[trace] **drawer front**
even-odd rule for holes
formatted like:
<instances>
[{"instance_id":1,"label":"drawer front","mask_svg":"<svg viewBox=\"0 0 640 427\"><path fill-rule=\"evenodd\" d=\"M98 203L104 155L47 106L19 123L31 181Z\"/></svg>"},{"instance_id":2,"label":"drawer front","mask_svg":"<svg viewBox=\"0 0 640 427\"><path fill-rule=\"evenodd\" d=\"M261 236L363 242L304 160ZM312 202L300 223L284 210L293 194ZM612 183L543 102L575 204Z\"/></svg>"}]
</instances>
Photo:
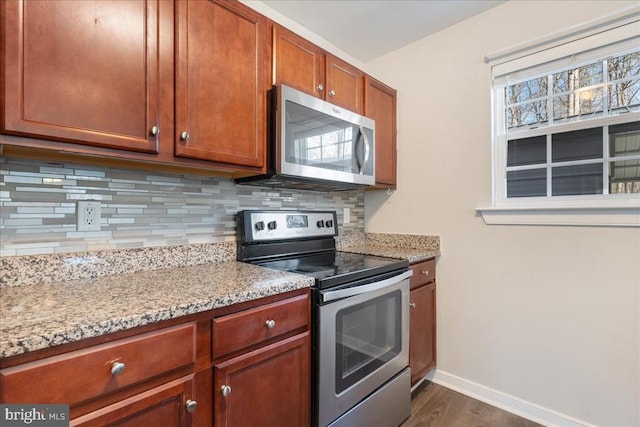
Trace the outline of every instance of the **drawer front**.
<instances>
[{"instance_id":1,"label":"drawer front","mask_svg":"<svg viewBox=\"0 0 640 427\"><path fill-rule=\"evenodd\" d=\"M309 317L309 295L303 295L236 313L213 319L213 359L217 359L224 355L257 345L273 338L297 331L302 331L308 329Z\"/></svg>"},{"instance_id":2,"label":"drawer front","mask_svg":"<svg viewBox=\"0 0 640 427\"><path fill-rule=\"evenodd\" d=\"M410 288L412 289L427 283L435 279L436 268L435 259L431 259L426 261L425 261L414 264L410 266L413 271L413 275L410 279Z\"/></svg>"},{"instance_id":3,"label":"drawer front","mask_svg":"<svg viewBox=\"0 0 640 427\"><path fill-rule=\"evenodd\" d=\"M1 399L2 403L65 403L71 405L91 399L195 363L196 328L194 323L169 328L84 349L5 369L0 372L3 385ZM124 364L124 368L119 374L117 369L123 367L117 363Z\"/></svg>"}]
</instances>

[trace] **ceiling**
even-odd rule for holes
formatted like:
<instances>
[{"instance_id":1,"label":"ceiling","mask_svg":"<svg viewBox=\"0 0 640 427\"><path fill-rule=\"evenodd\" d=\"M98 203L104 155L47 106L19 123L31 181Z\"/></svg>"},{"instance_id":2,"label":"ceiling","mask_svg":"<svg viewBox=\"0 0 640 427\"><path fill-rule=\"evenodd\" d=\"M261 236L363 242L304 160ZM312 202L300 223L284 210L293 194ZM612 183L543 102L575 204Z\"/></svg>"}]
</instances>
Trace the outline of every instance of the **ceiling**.
<instances>
[{"instance_id":1,"label":"ceiling","mask_svg":"<svg viewBox=\"0 0 640 427\"><path fill-rule=\"evenodd\" d=\"M328 0L262 0L265 4L320 36L356 59L365 62L390 52L485 11L504 2L505 0Z\"/></svg>"}]
</instances>

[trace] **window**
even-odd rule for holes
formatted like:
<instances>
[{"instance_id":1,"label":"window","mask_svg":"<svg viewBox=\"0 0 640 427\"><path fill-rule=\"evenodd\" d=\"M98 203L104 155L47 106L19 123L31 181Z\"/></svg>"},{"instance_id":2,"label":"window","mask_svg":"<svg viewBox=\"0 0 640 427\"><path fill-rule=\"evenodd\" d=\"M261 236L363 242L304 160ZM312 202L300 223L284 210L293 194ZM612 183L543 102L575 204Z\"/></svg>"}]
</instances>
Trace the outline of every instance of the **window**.
<instances>
[{"instance_id":1,"label":"window","mask_svg":"<svg viewBox=\"0 0 640 427\"><path fill-rule=\"evenodd\" d=\"M636 11L612 22L584 28L584 33L575 32L567 35L567 39L552 34L548 39L550 44L539 43L534 47L516 49L493 62L492 71L493 210L536 210L537 214L546 209L559 211L570 208L575 215L580 208L591 211L604 208L625 210L627 225L640 226L640 27ZM491 209L479 209L487 221L485 213Z\"/></svg>"},{"instance_id":2,"label":"window","mask_svg":"<svg viewBox=\"0 0 640 427\"><path fill-rule=\"evenodd\" d=\"M572 196L640 193L640 121L634 121L634 115L628 113L640 111L640 50L622 55L606 58L583 65L557 71L525 81L508 84L498 91L500 97L504 92L504 110L496 113L505 115L506 131L506 198Z\"/></svg>"}]
</instances>

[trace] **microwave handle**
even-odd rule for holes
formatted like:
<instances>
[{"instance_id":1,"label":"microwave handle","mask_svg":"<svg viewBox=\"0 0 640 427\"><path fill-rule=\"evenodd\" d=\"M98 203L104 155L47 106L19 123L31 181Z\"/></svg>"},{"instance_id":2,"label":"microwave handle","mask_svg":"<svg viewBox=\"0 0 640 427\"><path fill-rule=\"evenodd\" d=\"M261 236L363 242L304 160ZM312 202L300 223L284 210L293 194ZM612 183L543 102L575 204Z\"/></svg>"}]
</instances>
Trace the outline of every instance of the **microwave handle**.
<instances>
[{"instance_id":1,"label":"microwave handle","mask_svg":"<svg viewBox=\"0 0 640 427\"><path fill-rule=\"evenodd\" d=\"M365 150L363 162L360 169L360 175L364 174L365 169L370 159L370 142L368 137L363 127L361 126L360 125L359 132L362 136L365 144Z\"/></svg>"}]
</instances>

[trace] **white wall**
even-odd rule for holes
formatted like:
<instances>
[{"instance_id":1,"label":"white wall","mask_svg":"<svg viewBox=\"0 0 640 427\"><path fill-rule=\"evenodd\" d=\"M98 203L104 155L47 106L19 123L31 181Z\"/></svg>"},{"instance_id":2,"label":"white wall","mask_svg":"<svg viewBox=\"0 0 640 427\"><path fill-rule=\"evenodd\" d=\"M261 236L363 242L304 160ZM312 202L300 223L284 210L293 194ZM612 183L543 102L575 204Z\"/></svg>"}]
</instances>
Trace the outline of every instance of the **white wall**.
<instances>
[{"instance_id":1,"label":"white wall","mask_svg":"<svg viewBox=\"0 0 640 427\"><path fill-rule=\"evenodd\" d=\"M484 55L605 15L638 2L574 1L535 2L511 1L366 64L367 71L398 89L398 190L389 197L384 191L366 193L366 229L370 232L441 234L444 253L438 263L438 370L587 423L603 426L640 426L640 229L533 226L487 226L473 209L491 205L490 122L490 67L483 63Z\"/></svg>"}]
</instances>

